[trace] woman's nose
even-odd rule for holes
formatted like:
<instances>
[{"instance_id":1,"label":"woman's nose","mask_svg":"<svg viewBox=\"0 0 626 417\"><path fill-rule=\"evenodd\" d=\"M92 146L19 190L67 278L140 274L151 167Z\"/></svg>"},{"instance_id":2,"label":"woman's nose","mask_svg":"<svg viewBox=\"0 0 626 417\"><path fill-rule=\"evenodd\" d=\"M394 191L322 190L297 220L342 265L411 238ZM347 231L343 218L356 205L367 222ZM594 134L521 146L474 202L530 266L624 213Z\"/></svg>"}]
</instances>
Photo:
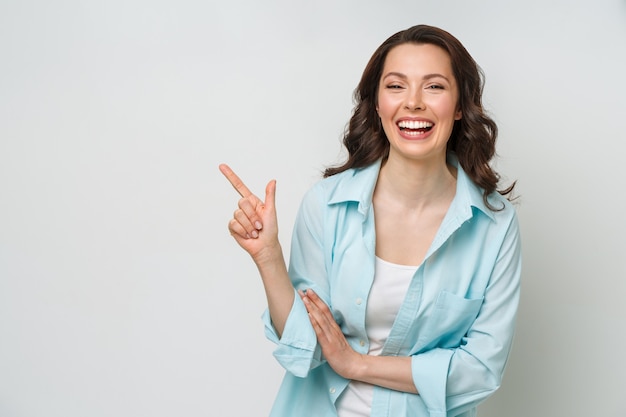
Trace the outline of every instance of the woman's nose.
<instances>
[{"instance_id":1,"label":"woman's nose","mask_svg":"<svg viewBox=\"0 0 626 417\"><path fill-rule=\"evenodd\" d=\"M425 106L422 99L422 95L420 91L415 91L413 92L409 92L405 105L405 108L410 111L420 110L424 110Z\"/></svg>"}]
</instances>

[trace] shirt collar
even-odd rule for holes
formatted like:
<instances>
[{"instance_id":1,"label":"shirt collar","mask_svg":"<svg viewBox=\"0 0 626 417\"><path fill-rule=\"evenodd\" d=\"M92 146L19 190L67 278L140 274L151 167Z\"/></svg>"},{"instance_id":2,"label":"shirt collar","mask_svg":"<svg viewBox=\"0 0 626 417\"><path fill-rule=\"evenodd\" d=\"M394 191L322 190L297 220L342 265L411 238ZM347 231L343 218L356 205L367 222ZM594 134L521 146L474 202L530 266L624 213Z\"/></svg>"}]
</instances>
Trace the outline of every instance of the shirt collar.
<instances>
[{"instance_id":1,"label":"shirt collar","mask_svg":"<svg viewBox=\"0 0 626 417\"><path fill-rule=\"evenodd\" d=\"M371 207L373 194L381 166L382 160L378 160L377 162L363 168L351 169L342 173L345 177L342 181L339 181L330 194L328 204L331 205L350 201L358 203L358 209L361 214L367 215ZM448 162L457 168L457 183L456 194L452 206L465 211L468 218L472 216L472 207L477 208L491 219L494 220L493 213L486 205L483 199L483 190L476 185L468 176L464 171L455 154L448 154Z\"/></svg>"},{"instance_id":2,"label":"shirt collar","mask_svg":"<svg viewBox=\"0 0 626 417\"><path fill-rule=\"evenodd\" d=\"M347 202L351 201L358 202L358 209L361 214L367 215L372 203L373 193L381 167L382 159L366 167L347 170L342 174L346 177L343 180L339 181L330 194L328 205Z\"/></svg>"}]
</instances>

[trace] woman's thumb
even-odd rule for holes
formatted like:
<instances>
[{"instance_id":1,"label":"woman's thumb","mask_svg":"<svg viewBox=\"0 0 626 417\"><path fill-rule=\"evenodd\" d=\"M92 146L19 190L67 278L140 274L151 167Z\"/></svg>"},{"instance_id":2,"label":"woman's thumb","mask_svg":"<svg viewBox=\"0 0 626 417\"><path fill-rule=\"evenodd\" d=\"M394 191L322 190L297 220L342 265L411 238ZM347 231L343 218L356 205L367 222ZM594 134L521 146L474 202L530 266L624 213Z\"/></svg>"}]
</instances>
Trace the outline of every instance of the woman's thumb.
<instances>
[{"instance_id":1,"label":"woman's thumb","mask_svg":"<svg viewBox=\"0 0 626 417\"><path fill-rule=\"evenodd\" d=\"M266 209L275 210L275 202L276 184L276 180L272 180L267 184L265 192L265 200L264 204Z\"/></svg>"}]
</instances>

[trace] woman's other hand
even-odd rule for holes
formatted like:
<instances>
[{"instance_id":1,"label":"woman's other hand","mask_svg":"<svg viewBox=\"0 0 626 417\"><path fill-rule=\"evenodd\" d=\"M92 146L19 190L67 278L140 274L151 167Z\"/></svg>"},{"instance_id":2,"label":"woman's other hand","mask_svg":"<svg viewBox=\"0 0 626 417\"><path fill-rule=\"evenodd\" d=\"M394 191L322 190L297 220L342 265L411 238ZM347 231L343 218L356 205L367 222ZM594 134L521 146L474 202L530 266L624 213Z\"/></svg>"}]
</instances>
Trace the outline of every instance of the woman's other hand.
<instances>
[{"instance_id":1,"label":"woman's other hand","mask_svg":"<svg viewBox=\"0 0 626 417\"><path fill-rule=\"evenodd\" d=\"M307 290L306 292L298 291L304 303L308 312L311 323L315 332L324 357L335 372L347 379L355 379L354 374L362 360L362 355L357 352L350 346L326 303L315 293L311 290Z\"/></svg>"}]
</instances>

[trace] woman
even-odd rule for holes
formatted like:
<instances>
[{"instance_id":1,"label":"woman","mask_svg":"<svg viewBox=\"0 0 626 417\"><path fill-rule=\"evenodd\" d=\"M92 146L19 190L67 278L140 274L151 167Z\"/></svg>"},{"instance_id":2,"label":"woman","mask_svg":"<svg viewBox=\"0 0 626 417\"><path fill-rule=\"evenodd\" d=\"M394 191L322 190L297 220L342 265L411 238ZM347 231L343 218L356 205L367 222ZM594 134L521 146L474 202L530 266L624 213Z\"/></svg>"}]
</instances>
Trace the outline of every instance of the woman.
<instances>
[{"instance_id":1,"label":"woman","mask_svg":"<svg viewBox=\"0 0 626 417\"><path fill-rule=\"evenodd\" d=\"M442 29L419 25L393 35L378 48L367 65L355 94L356 106L343 140L350 156L344 165L326 170L325 177L305 195L294 227L290 265L287 271L277 236L274 180L267 184L265 202L254 196L226 164L219 167L243 198L228 227L235 240L251 255L262 277L269 308L264 318L267 336L278 345L274 354L287 371L272 411L272 416L475 416L476 406L499 387L511 345L518 302L521 260L518 224L514 210L505 197L513 187L497 192L498 176L488 164L495 152L496 125L485 113L481 104L482 80L480 69L458 40Z\"/></svg>"}]
</instances>

